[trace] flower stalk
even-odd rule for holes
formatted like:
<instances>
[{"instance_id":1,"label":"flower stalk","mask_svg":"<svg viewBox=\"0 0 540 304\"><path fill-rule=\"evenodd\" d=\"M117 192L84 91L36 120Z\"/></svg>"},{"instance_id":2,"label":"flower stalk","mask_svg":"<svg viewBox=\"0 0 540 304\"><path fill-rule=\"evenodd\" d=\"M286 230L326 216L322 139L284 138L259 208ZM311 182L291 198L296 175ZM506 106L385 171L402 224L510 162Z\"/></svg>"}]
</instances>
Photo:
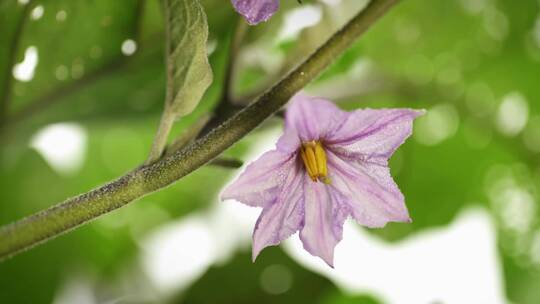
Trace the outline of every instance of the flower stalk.
<instances>
[{"instance_id":1,"label":"flower stalk","mask_svg":"<svg viewBox=\"0 0 540 304\"><path fill-rule=\"evenodd\" d=\"M0 228L0 260L8 258L62 234L123 206L139 198L169 185L217 157L221 153L247 134L282 107L298 91L316 77L387 11L400 0L372 0L365 9L356 16L293 71L254 102L201 138L184 148L149 165L144 165L117 179L96 189L67 200L52 207Z\"/></svg>"}]
</instances>

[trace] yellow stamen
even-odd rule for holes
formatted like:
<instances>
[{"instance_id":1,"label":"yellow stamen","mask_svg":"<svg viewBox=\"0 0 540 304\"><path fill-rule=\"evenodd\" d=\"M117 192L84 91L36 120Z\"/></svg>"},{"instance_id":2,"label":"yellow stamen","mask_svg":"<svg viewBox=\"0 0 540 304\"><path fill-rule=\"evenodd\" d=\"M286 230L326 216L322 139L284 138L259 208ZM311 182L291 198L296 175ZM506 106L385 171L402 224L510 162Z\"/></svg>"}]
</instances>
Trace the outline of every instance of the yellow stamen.
<instances>
[{"instance_id":1,"label":"yellow stamen","mask_svg":"<svg viewBox=\"0 0 540 304\"><path fill-rule=\"evenodd\" d=\"M327 176L327 160L325 151L321 142L317 141L312 141L310 142L303 143L300 149L300 155L309 176L314 182L320 181L326 184L330 184L330 180Z\"/></svg>"},{"instance_id":2,"label":"yellow stamen","mask_svg":"<svg viewBox=\"0 0 540 304\"><path fill-rule=\"evenodd\" d=\"M313 181L316 181L317 179L314 172L312 170L310 166L307 158L306 153L304 148L301 148L300 153L303 162L308 174Z\"/></svg>"},{"instance_id":3,"label":"yellow stamen","mask_svg":"<svg viewBox=\"0 0 540 304\"><path fill-rule=\"evenodd\" d=\"M318 174L318 170L316 156L313 148L311 147L306 147L305 149L308 162L310 168L312 172L316 175Z\"/></svg>"},{"instance_id":4,"label":"yellow stamen","mask_svg":"<svg viewBox=\"0 0 540 304\"><path fill-rule=\"evenodd\" d=\"M319 180L321 180L323 183L328 185L332 183L331 182L330 178L329 178L325 176L326 177L320 177Z\"/></svg>"},{"instance_id":5,"label":"yellow stamen","mask_svg":"<svg viewBox=\"0 0 540 304\"><path fill-rule=\"evenodd\" d=\"M315 153L317 162L317 166L318 172L320 176L325 177L327 174L327 165L326 154L320 142L317 142L315 148Z\"/></svg>"}]
</instances>

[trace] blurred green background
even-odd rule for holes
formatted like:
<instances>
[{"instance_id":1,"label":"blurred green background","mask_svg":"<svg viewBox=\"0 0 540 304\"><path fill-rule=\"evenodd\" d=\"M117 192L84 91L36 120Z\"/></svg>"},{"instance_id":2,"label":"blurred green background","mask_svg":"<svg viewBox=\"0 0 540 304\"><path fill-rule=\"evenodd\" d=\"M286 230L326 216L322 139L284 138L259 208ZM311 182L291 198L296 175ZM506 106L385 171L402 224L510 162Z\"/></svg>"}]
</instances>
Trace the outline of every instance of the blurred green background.
<instances>
[{"instance_id":1,"label":"blurred green background","mask_svg":"<svg viewBox=\"0 0 540 304\"><path fill-rule=\"evenodd\" d=\"M398 5L306 90L331 99L346 109L369 107L408 107L428 109L428 114L417 121L414 134L391 160L392 173L406 197L413 224L391 224L381 230L366 230L354 224L347 226L343 243L337 247L335 271L303 253L294 239L281 247L267 248L253 265L250 258L250 232L259 211L233 202L219 203L218 192L239 170L208 165L169 187L68 234L0 264L0 303L515 303L540 303L540 227L539 222L540 148L540 1L534 0L407 0ZM0 0L0 101L9 101L1 110L0 157L0 224L6 224L120 176L145 161L162 110L165 86L162 18L157 0ZM368 2L359 0L282 1L279 13L266 23L249 29L235 64L235 97L249 96L263 90L301 60ZM227 0L203 0L210 27L209 49L215 80L198 109L174 128L175 135L212 109L222 91L230 39L239 19ZM225 154L248 162L273 144L283 122L274 117L229 150Z\"/></svg>"}]
</instances>

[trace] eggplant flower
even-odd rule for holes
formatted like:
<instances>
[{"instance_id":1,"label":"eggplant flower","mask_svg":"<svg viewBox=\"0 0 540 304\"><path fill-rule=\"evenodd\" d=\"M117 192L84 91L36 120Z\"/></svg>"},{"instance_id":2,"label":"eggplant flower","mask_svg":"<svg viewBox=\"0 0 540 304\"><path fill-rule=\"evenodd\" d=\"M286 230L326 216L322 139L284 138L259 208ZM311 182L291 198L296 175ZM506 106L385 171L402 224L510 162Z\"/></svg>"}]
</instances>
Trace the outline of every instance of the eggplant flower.
<instances>
[{"instance_id":1,"label":"eggplant flower","mask_svg":"<svg viewBox=\"0 0 540 304\"><path fill-rule=\"evenodd\" d=\"M390 175L388 160L394 152L412 133L413 120L425 112L411 109L367 109L350 112L342 111L331 102L299 93L293 97L286 112L284 133L279 139L274 150L267 152L249 166L222 194L222 199L234 199L250 206L263 208L253 232L253 261L265 247L276 245L298 231L305 250L321 258L333 268L334 248L341 239L344 221L349 215L360 224L371 228L382 227L388 222L411 222L403 195Z\"/></svg>"},{"instance_id":2,"label":"eggplant flower","mask_svg":"<svg viewBox=\"0 0 540 304\"><path fill-rule=\"evenodd\" d=\"M247 22L251 25L255 25L261 22L266 21L278 10L279 6L279 0L231 0L233 5L237 12L244 16Z\"/></svg>"}]
</instances>

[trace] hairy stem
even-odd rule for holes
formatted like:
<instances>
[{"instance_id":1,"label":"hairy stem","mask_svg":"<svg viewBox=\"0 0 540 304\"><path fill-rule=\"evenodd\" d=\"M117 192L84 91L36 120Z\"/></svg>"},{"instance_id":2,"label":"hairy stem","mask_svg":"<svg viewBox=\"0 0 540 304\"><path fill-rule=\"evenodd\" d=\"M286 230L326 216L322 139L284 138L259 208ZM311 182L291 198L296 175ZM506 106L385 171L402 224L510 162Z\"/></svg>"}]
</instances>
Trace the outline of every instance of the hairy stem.
<instances>
[{"instance_id":1,"label":"hairy stem","mask_svg":"<svg viewBox=\"0 0 540 304\"><path fill-rule=\"evenodd\" d=\"M243 162L239 160L233 158L219 157L209 162L209 164L217 167L230 168L240 168L243 164Z\"/></svg>"},{"instance_id":2,"label":"hairy stem","mask_svg":"<svg viewBox=\"0 0 540 304\"><path fill-rule=\"evenodd\" d=\"M166 148L165 156L169 156L173 154L190 143L197 138L202 130L203 130L210 120L211 117L209 113L199 118L193 125L188 128Z\"/></svg>"},{"instance_id":3,"label":"hairy stem","mask_svg":"<svg viewBox=\"0 0 540 304\"><path fill-rule=\"evenodd\" d=\"M165 187L190 173L213 159L260 124L267 118L277 111L298 91L317 76L341 54L398 0L372 0L368 6L292 72L258 99L206 135L185 148L150 165L139 167L126 175L99 188L73 198L23 219L0 228L0 259L4 259L71 230L102 215L121 207L132 201L152 192Z\"/></svg>"}]
</instances>

